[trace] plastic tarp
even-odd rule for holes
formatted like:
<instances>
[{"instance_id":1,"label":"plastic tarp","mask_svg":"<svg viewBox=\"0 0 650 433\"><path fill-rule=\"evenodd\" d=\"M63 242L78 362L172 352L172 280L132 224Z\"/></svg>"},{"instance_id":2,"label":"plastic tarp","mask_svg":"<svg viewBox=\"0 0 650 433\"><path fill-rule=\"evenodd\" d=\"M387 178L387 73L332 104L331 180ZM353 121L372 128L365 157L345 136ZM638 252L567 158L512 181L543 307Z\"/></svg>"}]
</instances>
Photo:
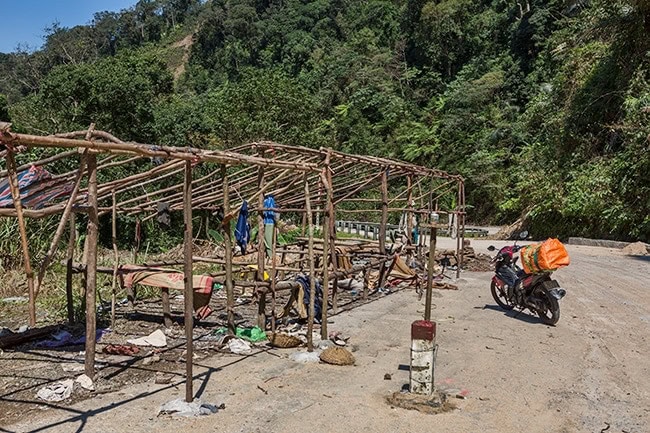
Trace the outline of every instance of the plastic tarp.
<instances>
[{"instance_id":1,"label":"plastic tarp","mask_svg":"<svg viewBox=\"0 0 650 433\"><path fill-rule=\"evenodd\" d=\"M69 196L74 187L74 182L62 179L52 179L52 175L44 168L39 166L32 166L27 169L21 171L17 173L17 177L22 205L26 208L39 209L56 200L62 198ZM7 179L0 180L0 207L6 207L13 206L13 201L9 184Z\"/></svg>"}]
</instances>

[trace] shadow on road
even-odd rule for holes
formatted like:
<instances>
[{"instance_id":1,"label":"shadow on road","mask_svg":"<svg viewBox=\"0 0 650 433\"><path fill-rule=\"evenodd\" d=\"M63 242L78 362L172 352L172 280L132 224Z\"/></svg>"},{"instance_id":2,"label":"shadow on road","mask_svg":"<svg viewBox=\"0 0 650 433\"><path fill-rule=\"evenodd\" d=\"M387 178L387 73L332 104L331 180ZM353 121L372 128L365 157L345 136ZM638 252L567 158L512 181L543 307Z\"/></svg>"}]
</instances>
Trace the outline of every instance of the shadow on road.
<instances>
[{"instance_id":1,"label":"shadow on road","mask_svg":"<svg viewBox=\"0 0 650 433\"><path fill-rule=\"evenodd\" d=\"M541 324L543 323L538 316L525 312L517 310L504 310L500 307L496 305L491 305L487 304L482 308L500 312L509 317L528 323Z\"/></svg>"}]
</instances>

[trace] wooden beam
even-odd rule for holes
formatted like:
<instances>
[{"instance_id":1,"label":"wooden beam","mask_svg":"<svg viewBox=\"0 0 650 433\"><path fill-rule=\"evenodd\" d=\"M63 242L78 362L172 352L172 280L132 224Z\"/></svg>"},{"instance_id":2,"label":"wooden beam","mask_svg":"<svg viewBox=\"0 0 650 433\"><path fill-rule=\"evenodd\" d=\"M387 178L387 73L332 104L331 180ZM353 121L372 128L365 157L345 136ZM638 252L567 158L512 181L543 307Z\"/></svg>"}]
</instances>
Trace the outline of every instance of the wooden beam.
<instances>
[{"instance_id":1,"label":"wooden beam","mask_svg":"<svg viewBox=\"0 0 650 433\"><path fill-rule=\"evenodd\" d=\"M90 152L87 157L87 167L89 176L88 191L88 203L89 207L87 232L86 275L86 317L85 374L92 379L94 378L95 347L96 337L96 302L97 272L98 221L97 202L97 169L96 154Z\"/></svg>"},{"instance_id":2,"label":"wooden beam","mask_svg":"<svg viewBox=\"0 0 650 433\"><path fill-rule=\"evenodd\" d=\"M435 260L435 255L437 239L437 229L434 224L431 229L427 274L426 296L425 303L425 309L424 320L430 321L431 317L432 297L432 291L434 274Z\"/></svg>"},{"instance_id":3,"label":"wooden beam","mask_svg":"<svg viewBox=\"0 0 650 433\"><path fill-rule=\"evenodd\" d=\"M185 161L184 189L184 254L185 258L184 267L184 318L186 342L186 373L185 400L190 404L193 400L193 292L193 270L192 259L193 247L192 224L192 165L191 161Z\"/></svg>"},{"instance_id":4,"label":"wooden beam","mask_svg":"<svg viewBox=\"0 0 650 433\"><path fill-rule=\"evenodd\" d=\"M85 170L85 162L86 154L84 153L81 158L80 165L73 189L67 201L61 218L47 252L41 263L38 274L35 287L35 296L38 296L45 273L52 259L58 248L59 242L67 223L69 217L72 212L72 208L80 188L81 181Z\"/></svg>"},{"instance_id":5,"label":"wooden beam","mask_svg":"<svg viewBox=\"0 0 650 433\"><path fill-rule=\"evenodd\" d=\"M336 214L336 203L334 202L335 188L332 181L332 169L328 166L332 164L331 150L328 149L326 155L326 162L325 169L326 184L329 185L331 197L328 201L328 208L327 208L329 224L329 243L328 241L329 253L323 249L323 254L329 254L332 267L333 275L327 277L333 277L332 290L332 305L333 313L336 314L338 309L338 278L336 274L338 268L336 246L336 238L337 236L335 224ZM327 299L324 295L323 303L326 305Z\"/></svg>"},{"instance_id":6,"label":"wooden beam","mask_svg":"<svg viewBox=\"0 0 650 433\"><path fill-rule=\"evenodd\" d=\"M75 214L73 213L69 220L69 234L68 245L66 253L66 295L67 315L69 324L73 324L75 322L73 298L72 275L72 267L74 259L74 254L76 239Z\"/></svg>"},{"instance_id":7,"label":"wooden beam","mask_svg":"<svg viewBox=\"0 0 650 433\"><path fill-rule=\"evenodd\" d=\"M309 289L310 296L308 316L307 345L309 352L313 352L313 324L315 317L315 282L314 261L313 226L309 188L308 176L305 174L304 179L304 183L306 215L308 226L308 235L309 239L308 243L309 273L310 286Z\"/></svg>"},{"instance_id":8,"label":"wooden beam","mask_svg":"<svg viewBox=\"0 0 650 433\"><path fill-rule=\"evenodd\" d=\"M227 318L229 334L234 335L236 334L236 330L234 318L234 293L232 273L232 241L231 236L230 221L228 220L223 223L224 237L225 259L225 270L226 272L225 285L227 297ZM227 171L227 167L224 163L222 166L223 192L223 203L224 215L230 214L229 181Z\"/></svg>"},{"instance_id":9,"label":"wooden beam","mask_svg":"<svg viewBox=\"0 0 650 433\"><path fill-rule=\"evenodd\" d=\"M413 239L413 220L412 222L413 214L413 209L412 202L413 198L412 189L413 180L411 175L407 175L407 202L406 207L408 210L406 218L407 218L407 225L406 223L407 231L407 237L412 243Z\"/></svg>"},{"instance_id":10,"label":"wooden beam","mask_svg":"<svg viewBox=\"0 0 650 433\"><path fill-rule=\"evenodd\" d=\"M263 215L261 211L257 211L258 229L258 247L257 268L256 276L258 281L264 281L264 273L266 250L265 246L264 225ZM265 329L266 321L265 308L266 310L266 294L258 294L258 311L257 326L263 330ZM259 191L263 191L265 186L264 171L264 167L258 167L258 173L257 186ZM262 193L258 197L258 208L264 208L264 198Z\"/></svg>"},{"instance_id":11,"label":"wooden beam","mask_svg":"<svg viewBox=\"0 0 650 433\"><path fill-rule=\"evenodd\" d=\"M20 145L41 147L82 148L92 149L98 152L129 155L141 155L153 158L162 158L170 160L200 161L224 164L246 164L284 169L292 169L298 171L319 171L317 164L304 163L290 163L273 159L262 159L251 156L216 150L208 151L192 148L182 148L166 146L159 146L130 142L109 142L111 143L83 140L15 133L3 129L0 133L0 141L16 146Z\"/></svg>"},{"instance_id":12,"label":"wooden beam","mask_svg":"<svg viewBox=\"0 0 650 433\"><path fill-rule=\"evenodd\" d=\"M329 287L329 273L330 241L330 231L331 227L330 220L330 208L333 204L333 197L331 185L328 182L326 173L329 169L329 158L326 157L323 171L321 175L322 184L325 190L326 196L326 205L322 228L323 240L322 268L323 282L322 314L321 319L321 338L325 341L328 337L328 331L327 327L328 313Z\"/></svg>"},{"instance_id":13,"label":"wooden beam","mask_svg":"<svg viewBox=\"0 0 650 433\"><path fill-rule=\"evenodd\" d=\"M111 226L112 242L114 257L114 263L112 281L111 304L111 328L115 330L115 311L116 307L117 285L117 273L119 266L119 255L117 243L117 219L116 200L115 189L112 192L112 213Z\"/></svg>"},{"instance_id":14,"label":"wooden beam","mask_svg":"<svg viewBox=\"0 0 650 433\"><path fill-rule=\"evenodd\" d=\"M26 225L23 213L22 201L21 201L19 185L17 178L16 163L14 153L10 148L5 156L9 183L18 222L22 248L25 269L28 287L29 303L29 319L30 327L36 326L35 300L34 275L31 266L31 262L26 231Z\"/></svg>"}]
</instances>

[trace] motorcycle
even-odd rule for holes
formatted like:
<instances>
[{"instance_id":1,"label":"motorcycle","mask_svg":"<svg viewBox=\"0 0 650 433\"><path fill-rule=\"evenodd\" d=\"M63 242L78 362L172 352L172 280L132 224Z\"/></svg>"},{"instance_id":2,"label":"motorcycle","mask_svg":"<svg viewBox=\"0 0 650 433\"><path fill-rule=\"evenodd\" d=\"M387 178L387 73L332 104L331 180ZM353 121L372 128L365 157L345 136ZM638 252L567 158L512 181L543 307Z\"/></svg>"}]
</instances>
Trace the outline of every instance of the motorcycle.
<instances>
[{"instance_id":1,"label":"motorcycle","mask_svg":"<svg viewBox=\"0 0 650 433\"><path fill-rule=\"evenodd\" d=\"M517 307L523 310L528 309L538 315L542 322L548 325L555 325L560 317L559 301L565 296L566 290L560 287L559 283L551 277L552 272L546 272L534 274L528 274L516 264L519 257L515 255L526 245L517 245L517 241L512 245L502 247L491 261L495 268L495 273L491 282L491 292L494 299L500 307L506 310L511 310ZM519 238L524 239L528 236L528 232L522 232ZM497 249L491 245L487 249L492 252Z\"/></svg>"}]
</instances>

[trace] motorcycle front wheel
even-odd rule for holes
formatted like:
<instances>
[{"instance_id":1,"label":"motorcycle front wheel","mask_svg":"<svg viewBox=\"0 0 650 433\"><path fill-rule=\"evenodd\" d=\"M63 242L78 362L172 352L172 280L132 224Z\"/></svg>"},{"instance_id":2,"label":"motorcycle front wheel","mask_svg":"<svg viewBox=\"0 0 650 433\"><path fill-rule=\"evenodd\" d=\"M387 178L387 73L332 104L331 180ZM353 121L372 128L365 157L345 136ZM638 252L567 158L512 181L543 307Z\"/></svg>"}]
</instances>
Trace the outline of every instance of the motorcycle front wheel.
<instances>
[{"instance_id":1,"label":"motorcycle front wheel","mask_svg":"<svg viewBox=\"0 0 650 433\"><path fill-rule=\"evenodd\" d=\"M491 283L491 292L494 299L500 307L506 310L511 310L514 308L515 304L511 302L508 298L506 291L502 288L496 285L493 280Z\"/></svg>"},{"instance_id":2,"label":"motorcycle front wheel","mask_svg":"<svg viewBox=\"0 0 650 433\"><path fill-rule=\"evenodd\" d=\"M537 311L538 315L544 324L549 325L555 325L559 321L560 315L560 309L558 300L550 294L546 289L542 291L538 292L539 297L541 301L541 307Z\"/></svg>"}]
</instances>

